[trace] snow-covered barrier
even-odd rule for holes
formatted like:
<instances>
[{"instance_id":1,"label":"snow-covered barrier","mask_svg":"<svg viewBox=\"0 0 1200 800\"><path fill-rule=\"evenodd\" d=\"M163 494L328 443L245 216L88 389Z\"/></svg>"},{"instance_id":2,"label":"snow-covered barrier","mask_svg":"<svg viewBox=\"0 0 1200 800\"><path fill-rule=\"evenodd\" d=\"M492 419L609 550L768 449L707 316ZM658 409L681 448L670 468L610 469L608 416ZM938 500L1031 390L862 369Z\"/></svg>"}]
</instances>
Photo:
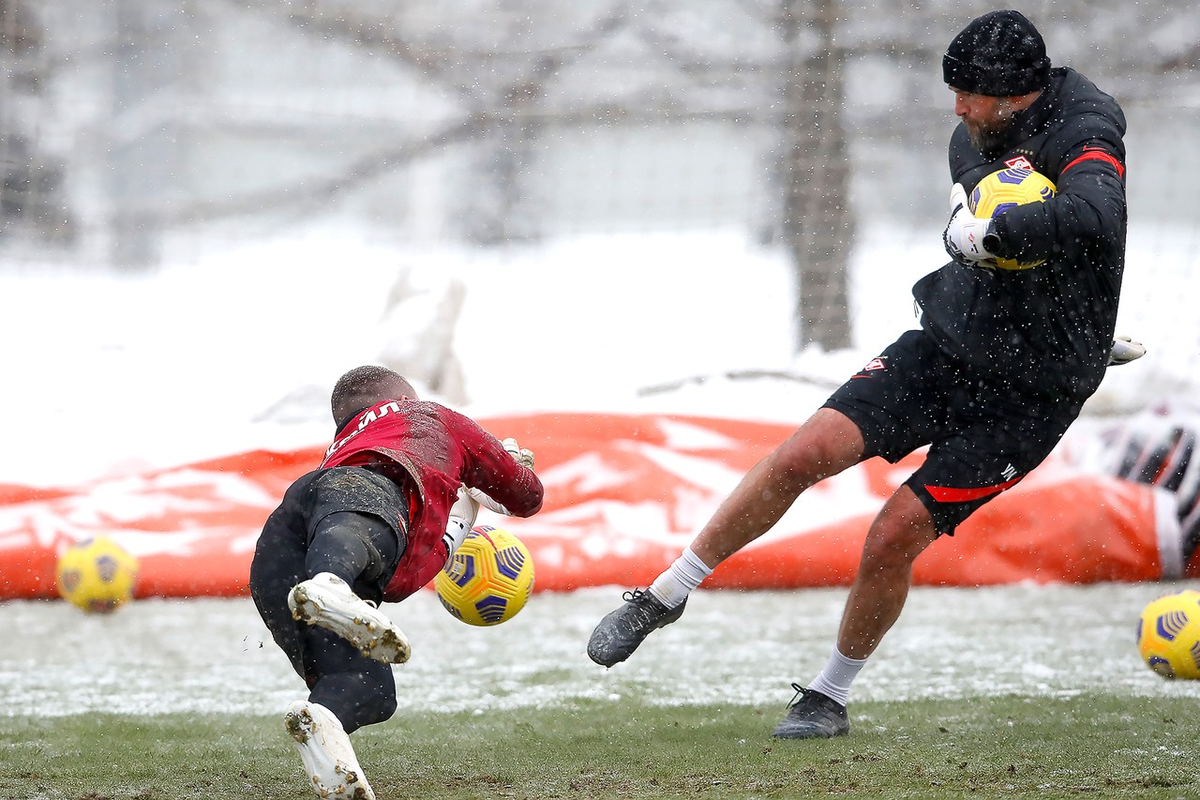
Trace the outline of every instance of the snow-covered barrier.
<instances>
[{"instance_id":1,"label":"snow-covered barrier","mask_svg":"<svg viewBox=\"0 0 1200 800\"><path fill-rule=\"evenodd\" d=\"M746 471L794 431L791 425L687 416L561 413L484 418L480 424L500 438L511 436L534 450L547 494L543 511L531 519L496 519L483 512L479 522L500 525L523 539L534 557L537 591L563 591L599 585L645 586L678 555ZM232 596L246 593L246 579L259 529L289 483L321 461L323 445L289 452L256 451L77 486L50 489L0 484L0 599L53 597L56 554L70 542L103 533L115 539L141 559L138 597ZM1161 488L1086 471L1054 456L1024 480L976 513L951 537L943 537L918 559L913 575L918 584L966 586L1020 582L1057 583L1136 582L1200 576L1200 556L1185 565L1174 499ZM705 588L769 589L843 585L851 581L870 519L921 460L919 453L895 465L873 459L807 491L773 530L718 568Z\"/></svg>"}]
</instances>

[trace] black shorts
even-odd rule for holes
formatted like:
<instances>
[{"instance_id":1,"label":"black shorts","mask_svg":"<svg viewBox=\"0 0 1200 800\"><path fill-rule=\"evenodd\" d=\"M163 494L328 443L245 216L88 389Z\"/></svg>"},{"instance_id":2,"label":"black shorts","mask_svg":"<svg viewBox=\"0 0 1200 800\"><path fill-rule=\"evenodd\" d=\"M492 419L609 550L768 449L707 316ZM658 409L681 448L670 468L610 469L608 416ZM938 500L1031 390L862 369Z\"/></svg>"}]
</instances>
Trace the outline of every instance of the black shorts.
<instances>
[{"instance_id":1,"label":"black shorts","mask_svg":"<svg viewBox=\"0 0 1200 800\"><path fill-rule=\"evenodd\" d=\"M335 512L355 512L379 517L391 527L403 541L407 535L408 523L408 507L402 488L391 480L371 470L359 467L335 467L313 471L297 479L286 492L279 507L286 513L294 513L304 518L309 531L313 530L322 519Z\"/></svg>"},{"instance_id":2,"label":"black shorts","mask_svg":"<svg viewBox=\"0 0 1200 800\"><path fill-rule=\"evenodd\" d=\"M269 516L259 536L250 568L249 588L257 608L277 644L284 650L296 671L312 686L318 676L342 670L371 668L348 641L320 629L299 624L292 617L286 600L293 586L308 578L306 561L310 545L324 518L348 511L360 516L360 530L373 562L351 587L363 599L379 602L406 546L408 511L403 489L380 475L363 468L338 467L310 472L297 479L286 491L277 509Z\"/></svg>"},{"instance_id":3,"label":"black shorts","mask_svg":"<svg viewBox=\"0 0 1200 800\"><path fill-rule=\"evenodd\" d=\"M269 548L273 542L288 543L278 549L293 549L301 553L306 551L322 520L334 513L349 512L368 515L383 521L396 536L396 546L385 549L394 554L388 563L377 564L352 588L361 597L378 603L406 547L409 509L403 489L391 480L370 470L358 467L336 467L312 471L300 477L287 489L278 507L269 517L260 536L259 549ZM303 569L303 561L293 559L290 569Z\"/></svg>"},{"instance_id":4,"label":"black shorts","mask_svg":"<svg viewBox=\"0 0 1200 800\"><path fill-rule=\"evenodd\" d=\"M366 546L368 564L352 585L355 593L364 599L379 602L406 546L408 512L403 488L373 471L356 467L339 467L306 473L289 486L277 508L268 518L259 537L250 567L249 586L254 603L273 638L312 691L309 698L334 710L348 731L389 718L395 707L395 685L390 666L363 656L353 644L327 629L296 622L286 601L293 586L308 578L310 546L326 526L356 537Z\"/></svg>"},{"instance_id":5,"label":"black shorts","mask_svg":"<svg viewBox=\"0 0 1200 800\"><path fill-rule=\"evenodd\" d=\"M904 482L925 504L939 533L952 535L957 525L998 494L1017 483L1049 455L1081 411L1083 398L1060 398L1056 400L1024 394L994 377L970 371L946 355L923 331L908 331L830 396L825 405L844 414L859 427L865 441L864 458L878 456L894 463L923 445L930 445L925 462Z\"/></svg>"}]
</instances>

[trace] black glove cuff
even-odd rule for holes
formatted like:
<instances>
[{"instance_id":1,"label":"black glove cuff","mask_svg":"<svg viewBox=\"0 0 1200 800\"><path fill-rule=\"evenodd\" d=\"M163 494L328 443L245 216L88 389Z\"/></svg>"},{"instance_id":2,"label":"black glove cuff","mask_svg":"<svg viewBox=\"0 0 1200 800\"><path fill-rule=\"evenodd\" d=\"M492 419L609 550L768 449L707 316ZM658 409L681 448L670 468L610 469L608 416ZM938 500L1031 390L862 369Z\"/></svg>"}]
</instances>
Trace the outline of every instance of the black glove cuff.
<instances>
[{"instance_id":1,"label":"black glove cuff","mask_svg":"<svg viewBox=\"0 0 1200 800\"><path fill-rule=\"evenodd\" d=\"M1005 252L1001 230L1003 220L1003 216L992 220L989 224L983 237L981 242L984 249L993 256L1006 257L1011 257L1011 253Z\"/></svg>"}]
</instances>

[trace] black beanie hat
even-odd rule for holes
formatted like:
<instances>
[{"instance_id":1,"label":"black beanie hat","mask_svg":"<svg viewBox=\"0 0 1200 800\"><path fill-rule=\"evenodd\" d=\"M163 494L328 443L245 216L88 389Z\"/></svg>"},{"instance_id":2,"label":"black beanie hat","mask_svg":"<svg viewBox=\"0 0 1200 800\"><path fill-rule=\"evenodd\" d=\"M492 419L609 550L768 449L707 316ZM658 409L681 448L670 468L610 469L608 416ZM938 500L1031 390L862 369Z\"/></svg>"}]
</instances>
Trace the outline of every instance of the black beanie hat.
<instances>
[{"instance_id":1,"label":"black beanie hat","mask_svg":"<svg viewBox=\"0 0 1200 800\"><path fill-rule=\"evenodd\" d=\"M996 97L1020 96L1045 88L1049 82L1050 62L1046 54L1044 40L1032 22L1016 10L999 10L976 18L952 40L943 58L943 74L945 83L955 89L971 93Z\"/></svg>"}]
</instances>

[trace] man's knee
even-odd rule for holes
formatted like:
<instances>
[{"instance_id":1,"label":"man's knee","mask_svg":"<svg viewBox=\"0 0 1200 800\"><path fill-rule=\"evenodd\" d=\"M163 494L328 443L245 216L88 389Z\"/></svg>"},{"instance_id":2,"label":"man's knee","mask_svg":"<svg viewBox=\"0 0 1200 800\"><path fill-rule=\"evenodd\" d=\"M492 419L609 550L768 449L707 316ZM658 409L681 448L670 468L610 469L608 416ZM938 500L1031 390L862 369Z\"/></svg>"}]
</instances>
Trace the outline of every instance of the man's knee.
<instances>
[{"instance_id":1,"label":"man's knee","mask_svg":"<svg viewBox=\"0 0 1200 800\"><path fill-rule=\"evenodd\" d=\"M311 700L331 709L343 724L348 734L364 726L384 722L393 716L397 708L397 700L395 680L389 666L377 663L364 665L362 669L327 673L320 676L312 685Z\"/></svg>"},{"instance_id":2,"label":"man's knee","mask_svg":"<svg viewBox=\"0 0 1200 800\"><path fill-rule=\"evenodd\" d=\"M395 681L389 668L386 672L364 677L359 695L350 714L352 725L356 728L380 723L392 718L398 707Z\"/></svg>"},{"instance_id":3,"label":"man's knee","mask_svg":"<svg viewBox=\"0 0 1200 800\"><path fill-rule=\"evenodd\" d=\"M821 408L776 450L776 458L780 464L814 482L839 473L861 460L864 448L864 441L860 430L849 418L834 409Z\"/></svg>"},{"instance_id":4,"label":"man's knee","mask_svg":"<svg viewBox=\"0 0 1200 800\"><path fill-rule=\"evenodd\" d=\"M363 579L369 582L374 581L393 565L403 551L406 543L400 533L378 516L359 512L336 512L321 519L312 534L310 552L320 551L320 557L356 566Z\"/></svg>"},{"instance_id":5,"label":"man's knee","mask_svg":"<svg viewBox=\"0 0 1200 800\"><path fill-rule=\"evenodd\" d=\"M934 521L922 501L907 487L902 486L888 501L872 523L867 535L863 550L863 566L909 568L918 556L939 537Z\"/></svg>"},{"instance_id":6,"label":"man's knee","mask_svg":"<svg viewBox=\"0 0 1200 800\"><path fill-rule=\"evenodd\" d=\"M376 718L370 724L386 721L394 715L398 707L396 690L394 681L389 681L381 685L373 706Z\"/></svg>"}]
</instances>

